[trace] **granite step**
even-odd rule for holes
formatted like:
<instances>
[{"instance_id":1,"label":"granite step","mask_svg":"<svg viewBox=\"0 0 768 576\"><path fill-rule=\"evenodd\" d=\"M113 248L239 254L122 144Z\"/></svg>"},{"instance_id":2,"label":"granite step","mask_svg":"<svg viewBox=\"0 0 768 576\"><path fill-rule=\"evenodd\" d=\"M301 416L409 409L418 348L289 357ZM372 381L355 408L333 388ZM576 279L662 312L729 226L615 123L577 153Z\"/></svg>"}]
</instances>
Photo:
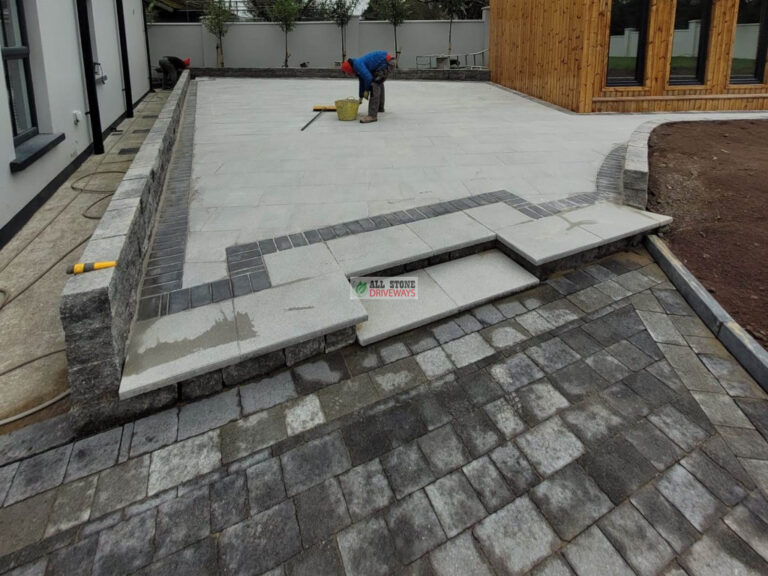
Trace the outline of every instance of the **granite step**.
<instances>
[{"instance_id":1,"label":"granite step","mask_svg":"<svg viewBox=\"0 0 768 576\"><path fill-rule=\"evenodd\" d=\"M126 399L226 367L353 327L367 319L366 311L358 300L350 297L349 284L345 274L336 272L289 283L244 296L174 314L135 323L129 339L125 365L119 391L120 399Z\"/></svg>"},{"instance_id":2,"label":"granite step","mask_svg":"<svg viewBox=\"0 0 768 576\"><path fill-rule=\"evenodd\" d=\"M418 278L418 300L361 300L369 319L357 327L358 343L365 346L406 331L475 307L498 298L527 289L538 284L539 280L498 250L484 252L422 269L402 276Z\"/></svg>"}]
</instances>

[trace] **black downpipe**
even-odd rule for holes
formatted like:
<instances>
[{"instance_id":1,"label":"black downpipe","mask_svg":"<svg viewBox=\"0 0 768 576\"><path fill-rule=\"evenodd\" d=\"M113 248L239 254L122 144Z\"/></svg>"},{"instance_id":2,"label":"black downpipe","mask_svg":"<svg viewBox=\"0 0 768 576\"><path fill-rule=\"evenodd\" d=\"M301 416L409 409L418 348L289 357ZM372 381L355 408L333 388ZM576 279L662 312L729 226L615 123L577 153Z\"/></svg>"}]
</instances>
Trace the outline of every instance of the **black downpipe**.
<instances>
[{"instance_id":1,"label":"black downpipe","mask_svg":"<svg viewBox=\"0 0 768 576\"><path fill-rule=\"evenodd\" d=\"M94 65L90 34L90 27L86 0L76 0L83 63L85 74L85 79L92 133L93 145L93 153L97 155L104 153L104 148L100 114L94 69Z\"/></svg>"},{"instance_id":2,"label":"black downpipe","mask_svg":"<svg viewBox=\"0 0 768 576\"><path fill-rule=\"evenodd\" d=\"M130 75L130 65L128 53L124 13L123 0L116 0L117 17L120 45L123 75L125 102L126 100L126 110L125 114L126 118L134 118L132 90Z\"/></svg>"},{"instance_id":3,"label":"black downpipe","mask_svg":"<svg viewBox=\"0 0 768 576\"><path fill-rule=\"evenodd\" d=\"M144 29L145 41L145 45L147 61L149 82L149 92L154 92L152 85L152 65L150 53L150 47L148 37L148 30L146 16L146 8L142 0L142 16Z\"/></svg>"}]
</instances>

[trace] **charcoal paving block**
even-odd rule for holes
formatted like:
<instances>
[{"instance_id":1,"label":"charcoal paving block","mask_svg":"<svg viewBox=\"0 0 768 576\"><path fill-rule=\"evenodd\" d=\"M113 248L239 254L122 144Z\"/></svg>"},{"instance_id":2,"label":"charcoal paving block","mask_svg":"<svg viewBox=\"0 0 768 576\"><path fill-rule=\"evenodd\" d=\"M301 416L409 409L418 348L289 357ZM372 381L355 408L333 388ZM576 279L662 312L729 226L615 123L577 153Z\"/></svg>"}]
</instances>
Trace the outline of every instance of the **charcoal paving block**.
<instances>
[{"instance_id":1,"label":"charcoal paving block","mask_svg":"<svg viewBox=\"0 0 768 576\"><path fill-rule=\"evenodd\" d=\"M656 470L642 455L635 447L621 436L617 436L588 451L581 461L583 467L615 504L619 503L655 476Z\"/></svg>"}]
</instances>

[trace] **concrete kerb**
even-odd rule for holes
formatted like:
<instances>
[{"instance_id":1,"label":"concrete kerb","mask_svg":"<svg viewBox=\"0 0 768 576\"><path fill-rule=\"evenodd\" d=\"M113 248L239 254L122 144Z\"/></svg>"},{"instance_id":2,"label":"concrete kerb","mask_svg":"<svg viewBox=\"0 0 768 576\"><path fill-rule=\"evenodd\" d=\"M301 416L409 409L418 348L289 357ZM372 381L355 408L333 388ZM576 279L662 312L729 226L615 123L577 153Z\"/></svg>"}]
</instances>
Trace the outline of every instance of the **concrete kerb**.
<instances>
[{"instance_id":1,"label":"concrete kerb","mask_svg":"<svg viewBox=\"0 0 768 576\"><path fill-rule=\"evenodd\" d=\"M65 286L60 306L60 315L65 336L74 424L81 429L101 427L133 416L135 411L143 409L136 403L118 403L118 392L127 339L135 310L143 256L146 251L167 168L191 75L185 70L112 198L109 206L83 253L82 261L118 260L118 267L71 277ZM142 399L141 404L163 405L177 397L159 389L156 399Z\"/></svg>"},{"instance_id":2,"label":"concrete kerb","mask_svg":"<svg viewBox=\"0 0 768 576\"><path fill-rule=\"evenodd\" d=\"M655 235L648 235L645 240L646 248L673 284L718 339L764 389L768 391L768 352L732 318L697 279L673 253L662 239Z\"/></svg>"}]
</instances>

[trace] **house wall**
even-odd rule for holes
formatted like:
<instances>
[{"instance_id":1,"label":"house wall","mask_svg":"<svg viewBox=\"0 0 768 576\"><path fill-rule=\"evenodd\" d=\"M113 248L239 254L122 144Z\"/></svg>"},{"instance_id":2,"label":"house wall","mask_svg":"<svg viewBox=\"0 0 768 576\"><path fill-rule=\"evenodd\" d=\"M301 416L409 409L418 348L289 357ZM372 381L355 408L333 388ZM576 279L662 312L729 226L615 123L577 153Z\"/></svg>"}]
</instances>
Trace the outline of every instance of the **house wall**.
<instances>
[{"instance_id":1,"label":"house wall","mask_svg":"<svg viewBox=\"0 0 768 576\"><path fill-rule=\"evenodd\" d=\"M651 0L645 80L641 87L607 87L605 81L609 47L628 49L637 43L637 32L629 29L624 36L610 37L611 0L554 0L550 2L531 2L527 0L491 0L490 37L491 75L495 82L578 112L630 112L708 110L768 110L768 85L730 85L730 68L733 55L741 56L756 33L753 26L737 26L738 0L718 0L713 3L706 80L702 86L674 86L669 84L669 66L673 53L673 36L678 35L677 53L686 52L686 42L697 30L674 31L675 2L668 0Z\"/></svg>"},{"instance_id":2,"label":"house wall","mask_svg":"<svg viewBox=\"0 0 768 576\"><path fill-rule=\"evenodd\" d=\"M284 34L277 24L264 22L242 22L231 24L223 42L225 67L240 68L274 68L282 66L284 61ZM149 26L150 54L154 69L161 57L172 55L182 58L191 57L193 67L216 67L216 39L198 23L157 23ZM288 37L290 58L289 65L295 67L303 63L312 68L332 68L341 60L341 38L339 28L332 22L299 22ZM398 28L398 49L400 53L400 68L417 68L417 56L448 53L448 21L408 21ZM347 56L351 57L375 50L387 50L394 53L393 27L387 22L361 21L355 16L347 29ZM466 20L453 22L452 54L480 52L487 48L487 18L483 20Z\"/></svg>"},{"instance_id":3,"label":"house wall","mask_svg":"<svg viewBox=\"0 0 768 576\"><path fill-rule=\"evenodd\" d=\"M85 113L88 109L85 89L75 0L24 0L24 6L31 54L30 63L40 133L64 133L66 139L25 170L12 174L9 165L16 157L13 141L8 93L4 81L0 87L0 230L83 152L91 143L90 124ZM118 119L125 111L115 7L114 0L93 0L96 44L95 50L109 79L106 85L99 84L97 88L104 129ZM148 75L144 44L143 26L137 26L136 15L141 19L141 0L124 0L128 32L132 77L137 78L133 88L133 98L137 101L148 91ZM80 114L79 124L72 119L74 111Z\"/></svg>"},{"instance_id":4,"label":"house wall","mask_svg":"<svg viewBox=\"0 0 768 576\"><path fill-rule=\"evenodd\" d=\"M584 19L587 1L583 0L553 0L545 2L532 2L528 0L492 0L490 18L490 64L492 80L497 83L573 110L586 111L586 106L580 99L584 53L586 23Z\"/></svg>"}]
</instances>

